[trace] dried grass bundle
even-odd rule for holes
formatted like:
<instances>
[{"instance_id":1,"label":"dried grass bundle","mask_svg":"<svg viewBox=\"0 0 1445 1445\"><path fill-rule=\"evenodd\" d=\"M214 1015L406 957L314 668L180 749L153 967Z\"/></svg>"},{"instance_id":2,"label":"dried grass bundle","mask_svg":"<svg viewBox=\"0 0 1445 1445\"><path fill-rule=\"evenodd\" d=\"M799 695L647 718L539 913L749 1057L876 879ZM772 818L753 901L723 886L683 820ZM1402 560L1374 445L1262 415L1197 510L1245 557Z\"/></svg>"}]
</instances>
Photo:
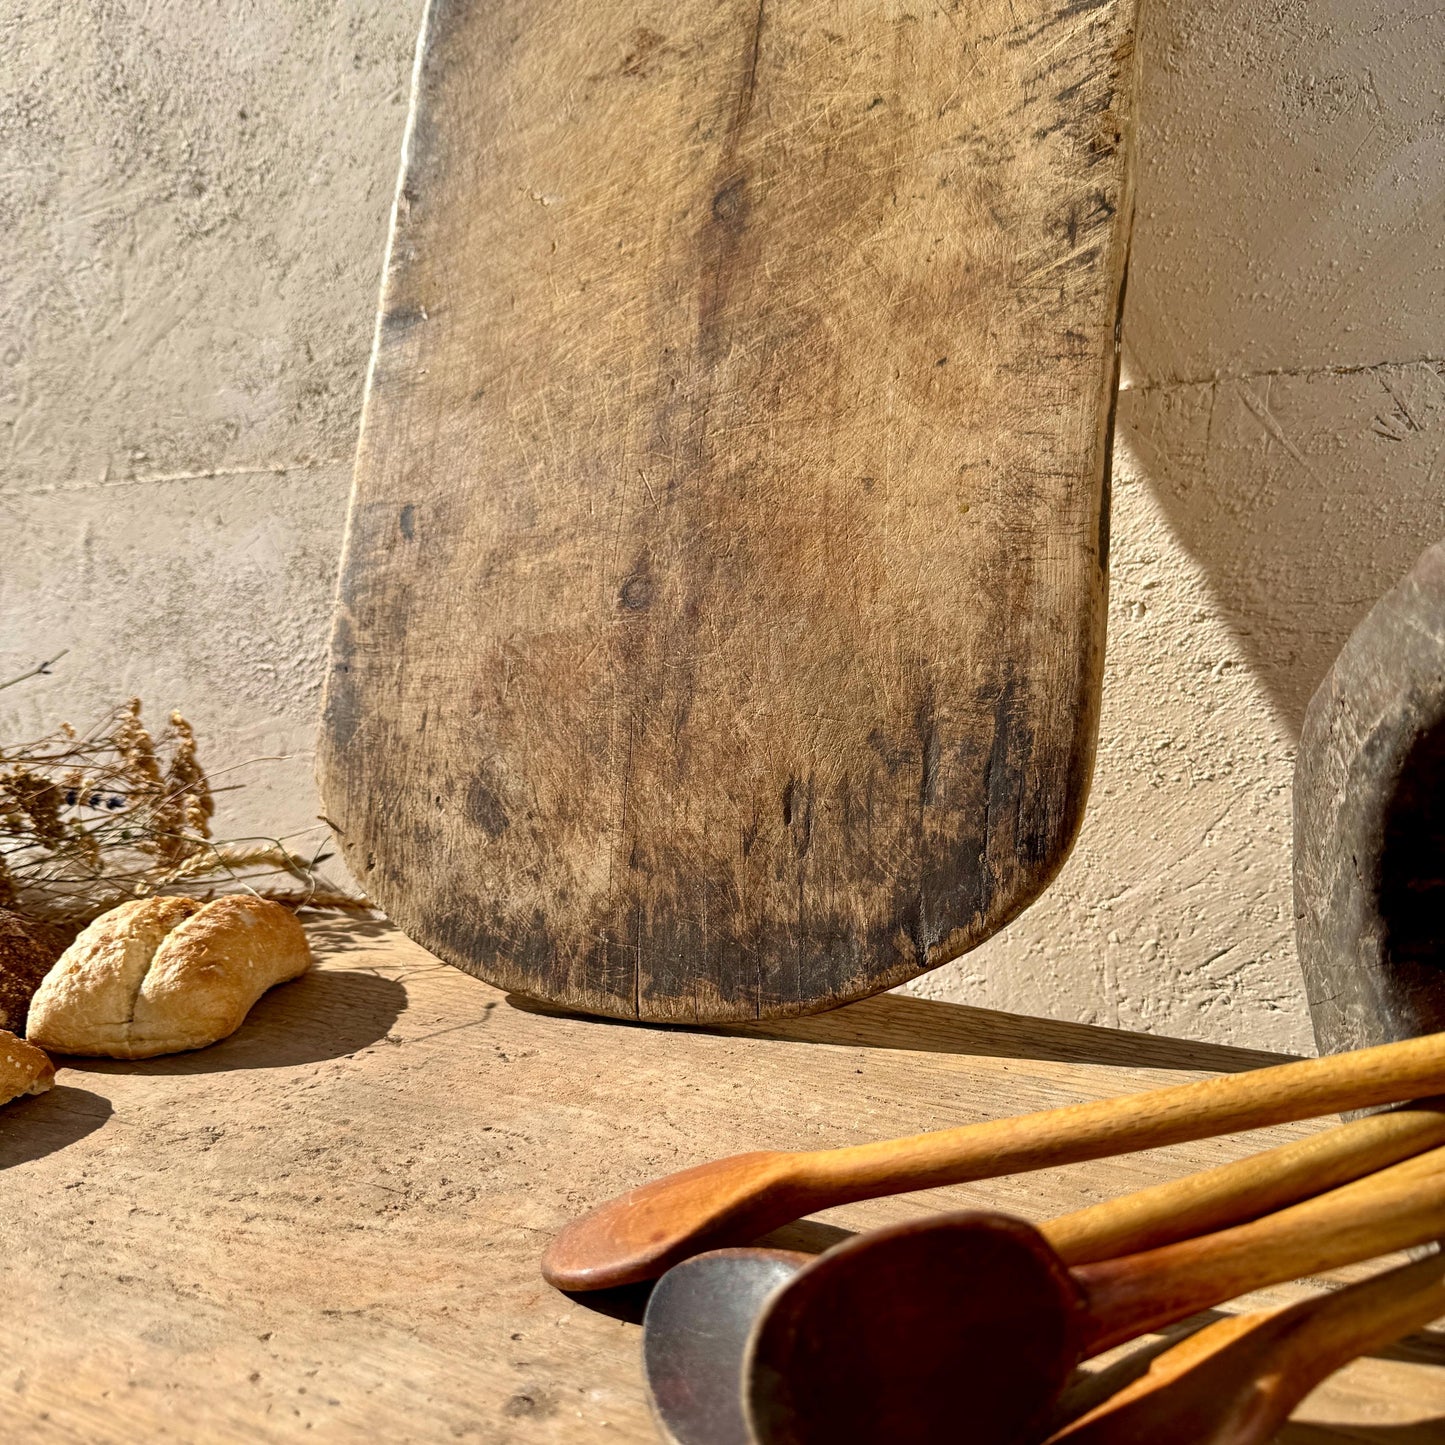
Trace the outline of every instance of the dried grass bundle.
<instances>
[{"instance_id":1,"label":"dried grass bundle","mask_svg":"<svg viewBox=\"0 0 1445 1445\"><path fill-rule=\"evenodd\" d=\"M180 713L173 712L165 729L154 738L142 722L140 699L133 699L81 734L68 724L37 741L0 749L0 907L56 923L83 924L125 900L175 890L200 899L240 888L296 906L367 910L370 904L340 892L316 871L326 856L301 857L272 837L218 841L212 838L214 791L199 761L194 730Z\"/></svg>"}]
</instances>

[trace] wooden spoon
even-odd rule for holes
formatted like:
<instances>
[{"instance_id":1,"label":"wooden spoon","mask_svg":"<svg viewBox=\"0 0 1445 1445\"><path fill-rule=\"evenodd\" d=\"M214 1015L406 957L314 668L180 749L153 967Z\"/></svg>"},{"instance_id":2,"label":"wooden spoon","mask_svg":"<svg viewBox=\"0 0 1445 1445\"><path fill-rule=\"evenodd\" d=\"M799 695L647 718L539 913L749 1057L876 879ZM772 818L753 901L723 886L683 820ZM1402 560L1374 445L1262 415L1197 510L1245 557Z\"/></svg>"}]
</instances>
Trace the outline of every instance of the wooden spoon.
<instances>
[{"instance_id":1,"label":"wooden spoon","mask_svg":"<svg viewBox=\"0 0 1445 1445\"><path fill-rule=\"evenodd\" d=\"M1232 1317L1210 1325L1154 1359L1145 1375L1050 1437L1048 1445L1155 1445L1162 1441L1207 1445L1268 1445L1298 1403L1326 1377L1360 1355L1382 1347L1445 1314L1445 1255L1438 1253L1327 1295L1280 1310Z\"/></svg>"},{"instance_id":2,"label":"wooden spoon","mask_svg":"<svg viewBox=\"0 0 1445 1445\"><path fill-rule=\"evenodd\" d=\"M1445 1112L1440 1101L1425 1101L1411 1108L1367 1117L1266 1152L1104 1202L1045 1223L1039 1231L1069 1265L1153 1247L1255 1217L1445 1143ZM755 1247L722 1249L693 1256L666 1272L650 1296L643 1324L643 1361L654 1415L663 1437L675 1445L750 1445L740 1389L745 1345L769 1298L814 1257L808 1253Z\"/></svg>"},{"instance_id":3,"label":"wooden spoon","mask_svg":"<svg viewBox=\"0 0 1445 1445\"><path fill-rule=\"evenodd\" d=\"M854 1238L818 1257L773 1296L748 1342L743 1393L751 1427L761 1445L832 1445L841 1440L913 1445L966 1435L971 1445L1004 1445L1029 1439L1041 1429L1072 1369L1084 1358L1247 1291L1432 1240L1445 1231L1445 1149L1438 1149L1251 1223L1150 1251L1069 1269L1036 1228L1004 1216L970 1213L937 1216Z\"/></svg>"},{"instance_id":4,"label":"wooden spoon","mask_svg":"<svg viewBox=\"0 0 1445 1445\"><path fill-rule=\"evenodd\" d=\"M1445 1100L1437 1097L1386 1113L1369 1115L1276 1148L1132 1192L1047 1221L1038 1227L1057 1254L1071 1266L1143 1251L1241 1223L1335 1188L1445 1144Z\"/></svg>"},{"instance_id":5,"label":"wooden spoon","mask_svg":"<svg viewBox=\"0 0 1445 1445\"><path fill-rule=\"evenodd\" d=\"M698 1166L632 1190L566 1226L554 1239L542 1262L543 1277L561 1290L578 1291L611 1287L653 1278L692 1253L748 1241L819 1209L865 1199L1087 1160L1427 1095L1445 1087L1445 1033L1343 1054L906 1138L822 1151L748 1153Z\"/></svg>"}]
</instances>

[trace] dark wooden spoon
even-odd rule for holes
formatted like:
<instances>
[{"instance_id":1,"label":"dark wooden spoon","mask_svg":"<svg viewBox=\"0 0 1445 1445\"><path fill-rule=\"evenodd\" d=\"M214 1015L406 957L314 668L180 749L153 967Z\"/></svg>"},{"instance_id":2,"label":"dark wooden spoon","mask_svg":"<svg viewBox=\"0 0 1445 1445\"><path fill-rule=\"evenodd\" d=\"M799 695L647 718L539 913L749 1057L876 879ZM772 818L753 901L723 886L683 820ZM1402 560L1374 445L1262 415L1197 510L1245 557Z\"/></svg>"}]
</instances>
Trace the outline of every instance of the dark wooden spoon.
<instances>
[{"instance_id":1,"label":"dark wooden spoon","mask_svg":"<svg viewBox=\"0 0 1445 1445\"><path fill-rule=\"evenodd\" d=\"M901 1139L812 1152L755 1152L700 1165L635 1189L567 1225L554 1239L542 1262L543 1276L566 1292L608 1288L654 1278L687 1256L726 1245L742 1244L817 1210L865 1199L1054 1166L1415 1098L1439 1092L1445 1084L1445 1033L1344 1054Z\"/></svg>"},{"instance_id":2,"label":"dark wooden spoon","mask_svg":"<svg viewBox=\"0 0 1445 1445\"><path fill-rule=\"evenodd\" d=\"M974 1213L943 1215L856 1237L817 1258L774 1294L747 1343L743 1392L750 1426L760 1445L836 1445L839 1441L918 1445L964 1437L973 1445L1014 1445L1041 1432L1067 1379L1079 1360L1248 1291L1425 1242L1445 1233L1445 1148L1436 1150L1248 1224L1125 1257L1069 1268L1034 1226L1002 1216Z\"/></svg>"}]
</instances>

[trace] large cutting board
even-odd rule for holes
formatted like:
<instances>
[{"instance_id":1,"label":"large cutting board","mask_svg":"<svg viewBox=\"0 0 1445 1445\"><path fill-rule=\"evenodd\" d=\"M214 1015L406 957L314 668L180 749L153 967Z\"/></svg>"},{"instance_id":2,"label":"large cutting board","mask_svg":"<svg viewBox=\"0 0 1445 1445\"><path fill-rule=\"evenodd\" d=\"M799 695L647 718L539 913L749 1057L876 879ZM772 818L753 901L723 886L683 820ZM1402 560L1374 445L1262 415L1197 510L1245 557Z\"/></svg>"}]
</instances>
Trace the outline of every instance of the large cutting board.
<instances>
[{"instance_id":1,"label":"large cutting board","mask_svg":"<svg viewBox=\"0 0 1445 1445\"><path fill-rule=\"evenodd\" d=\"M351 868L403 929L437 954L504 987L600 1014L709 1021L812 1010L888 987L964 953L1016 915L1056 873L1078 826L1093 758L1105 616L1109 446L1130 207L1134 5L1127 0L997 0L928 4L431 0L422 43L358 458L320 751L325 805Z\"/></svg>"}]
</instances>

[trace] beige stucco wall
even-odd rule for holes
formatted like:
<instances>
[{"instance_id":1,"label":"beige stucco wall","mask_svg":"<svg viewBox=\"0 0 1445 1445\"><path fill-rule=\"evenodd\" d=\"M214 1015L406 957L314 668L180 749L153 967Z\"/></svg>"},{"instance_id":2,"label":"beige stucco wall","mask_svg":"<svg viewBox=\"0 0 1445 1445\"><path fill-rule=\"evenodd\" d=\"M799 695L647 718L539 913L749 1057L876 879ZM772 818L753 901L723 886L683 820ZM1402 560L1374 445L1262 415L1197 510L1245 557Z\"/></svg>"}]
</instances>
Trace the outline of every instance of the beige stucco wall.
<instances>
[{"instance_id":1,"label":"beige stucco wall","mask_svg":"<svg viewBox=\"0 0 1445 1445\"><path fill-rule=\"evenodd\" d=\"M1256 1045L1308 1048L1309 1034L1292 946L1289 856L1291 754L1306 699L1353 623L1428 543L1445 533L1445 270L1444 13L1436 3L1341 0L1146 0L1144 123L1116 469L1110 651L1099 762L1084 836L1053 890L1007 932L913 990L1029 1012ZM178 705L200 726L213 769L279 755L228 774L247 786L227 799L229 831L297 834L318 827L309 754L352 450L419 2L255 0L215 8L165 0L89 6L22 0L0 17L0 212L8 223L0 293L0 518L8 544L0 577L0 675L68 646L53 676L0 693L3 735L28 734L140 692L156 714Z\"/></svg>"}]
</instances>

